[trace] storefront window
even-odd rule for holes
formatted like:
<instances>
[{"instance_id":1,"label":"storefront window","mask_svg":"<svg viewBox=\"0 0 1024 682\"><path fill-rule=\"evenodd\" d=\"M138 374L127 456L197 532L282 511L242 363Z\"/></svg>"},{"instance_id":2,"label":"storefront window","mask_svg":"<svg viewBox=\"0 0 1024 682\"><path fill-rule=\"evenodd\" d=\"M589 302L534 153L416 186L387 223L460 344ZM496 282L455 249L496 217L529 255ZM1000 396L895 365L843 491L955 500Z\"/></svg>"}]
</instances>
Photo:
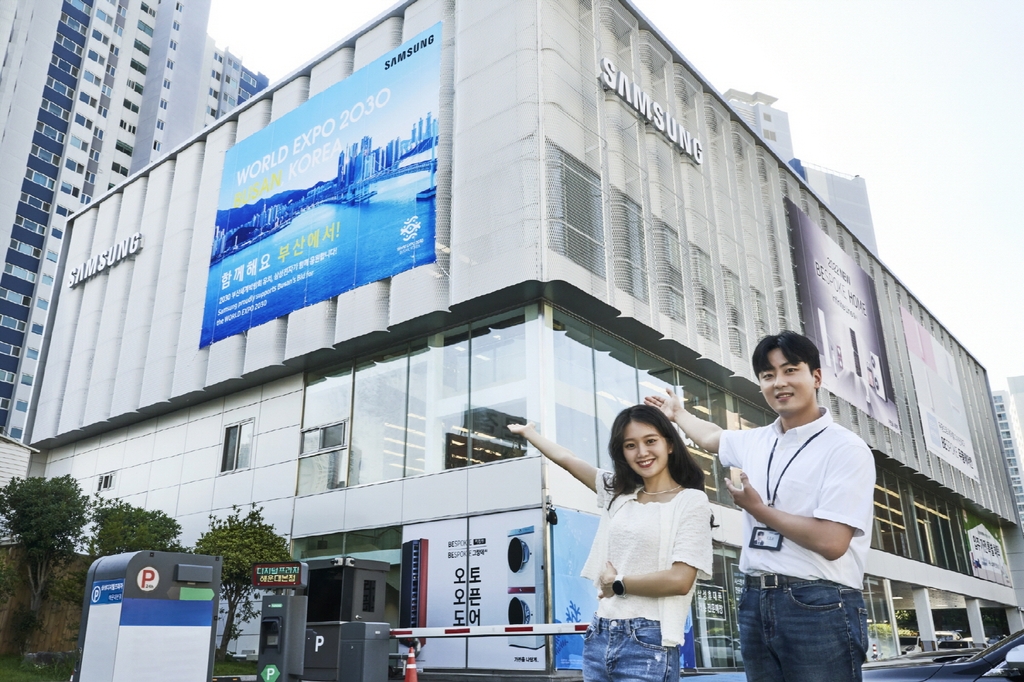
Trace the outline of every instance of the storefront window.
<instances>
[{"instance_id":1,"label":"storefront window","mask_svg":"<svg viewBox=\"0 0 1024 682\"><path fill-rule=\"evenodd\" d=\"M304 407L301 449L298 471L297 495L305 495L340 488L347 485L348 469L348 426L351 406L352 376L351 365L312 374L308 377Z\"/></svg>"},{"instance_id":2,"label":"storefront window","mask_svg":"<svg viewBox=\"0 0 1024 682\"><path fill-rule=\"evenodd\" d=\"M687 410L699 418L706 420L711 420L711 410L707 383L684 373L680 372L677 379L679 383L676 389L677 394ZM719 501L716 461L716 456L689 443L691 453L705 474L705 491L711 501Z\"/></svg>"},{"instance_id":3,"label":"storefront window","mask_svg":"<svg viewBox=\"0 0 1024 682\"><path fill-rule=\"evenodd\" d=\"M349 485L363 484L402 478L405 470L405 445L407 404L406 400L408 356L403 352L395 355L383 356L358 363L355 371L351 445L349 457Z\"/></svg>"},{"instance_id":4,"label":"storefront window","mask_svg":"<svg viewBox=\"0 0 1024 682\"><path fill-rule=\"evenodd\" d=\"M471 346L471 408L465 417L463 425L469 437L470 449L469 463L473 464L505 460L524 455L526 440L509 432L507 423L523 423L527 421L528 370L536 370L537 364L528 362L526 319L523 310L473 325L470 342Z\"/></svg>"},{"instance_id":5,"label":"storefront window","mask_svg":"<svg viewBox=\"0 0 1024 682\"><path fill-rule=\"evenodd\" d=\"M675 390L674 386L676 382L675 371L671 366L641 351L636 351L636 362L638 369L638 381L639 401L650 395L666 396L665 389Z\"/></svg>"},{"instance_id":6,"label":"storefront window","mask_svg":"<svg viewBox=\"0 0 1024 682\"><path fill-rule=\"evenodd\" d=\"M883 580L869 575L865 575L863 586L863 595L867 612L869 646L867 654L869 660L877 660L897 657L899 654L894 637L892 621L888 606Z\"/></svg>"},{"instance_id":7,"label":"storefront window","mask_svg":"<svg viewBox=\"0 0 1024 682\"><path fill-rule=\"evenodd\" d=\"M872 547L901 556L910 557L909 547L901 497L899 493L898 482L892 474L884 471L878 471L874 495L874 512L875 524L872 542Z\"/></svg>"},{"instance_id":8,"label":"storefront window","mask_svg":"<svg viewBox=\"0 0 1024 682\"><path fill-rule=\"evenodd\" d=\"M308 374L303 415L303 427L308 428L348 419L350 415L352 384L351 364L342 367Z\"/></svg>"},{"instance_id":9,"label":"storefront window","mask_svg":"<svg viewBox=\"0 0 1024 682\"><path fill-rule=\"evenodd\" d=\"M468 409L469 389L469 341L467 328L463 327L451 332L432 335L427 341L413 346L410 352L406 476L437 472L453 466L466 465L466 434L463 422Z\"/></svg>"},{"instance_id":10,"label":"storefront window","mask_svg":"<svg viewBox=\"0 0 1024 682\"><path fill-rule=\"evenodd\" d=\"M553 333L552 337L555 410L555 440L581 458L594 466L598 465L598 447L596 425L594 365L592 342L592 331L590 327L558 311L554 311L552 325Z\"/></svg>"},{"instance_id":11,"label":"storefront window","mask_svg":"<svg viewBox=\"0 0 1024 682\"><path fill-rule=\"evenodd\" d=\"M714 550L712 580L696 582L691 612L695 646L696 667L703 668L742 667L743 660L739 645L739 633L737 615L739 599L742 593L744 575L738 571L739 548L716 544Z\"/></svg>"},{"instance_id":12,"label":"storefront window","mask_svg":"<svg viewBox=\"0 0 1024 682\"><path fill-rule=\"evenodd\" d=\"M612 465L606 453L606 447L610 439L612 425L616 417L623 409L636 405L638 400L638 387L634 352L633 348L614 338L595 330L594 337L594 363L598 428L597 440L603 449L599 461L602 467L610 469Z\"/></svg>"},{"instance_id":13,"label":"storefront window","mask_svg":"<svg viewBox=\"0 0 1024 682\"><path fill-rule=\"evenodd\" d=\"M301 496L345 487L348 464L346 455L348 450L335 450L327 452L304 457L299 460L297 494Z\"/></svg>"},{"instance_id":14,"label":"storefront window","mask_svg":"<svg viewBox=\"0 0 1024 682\"><path fill-rule=\"evenodd\" d=\"M743 430L748 430L764 426L771 423L764 411L758 408L741 401L737 401L739 414L739 428Z\"/></svg>"}]
</instances>

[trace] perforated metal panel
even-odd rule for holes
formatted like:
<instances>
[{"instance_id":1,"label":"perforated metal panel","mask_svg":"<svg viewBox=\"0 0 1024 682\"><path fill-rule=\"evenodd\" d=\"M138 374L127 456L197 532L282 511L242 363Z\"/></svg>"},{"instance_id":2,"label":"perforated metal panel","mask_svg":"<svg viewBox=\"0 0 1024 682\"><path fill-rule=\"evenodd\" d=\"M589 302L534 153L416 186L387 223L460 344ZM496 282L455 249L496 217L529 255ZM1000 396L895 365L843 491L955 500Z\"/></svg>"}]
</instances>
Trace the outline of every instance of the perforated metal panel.
<instances>
[{"instance_id":1,"label":"perforated metal panel","mask_svg":"<svg viewBox=\"0 0 1024 682\"><path fill-rule=\"evenodd\" d=\"M127 305L131 288L131 281L136 263L134 258L127 258L108 271L96 343L102 352L95 353L90 375L87 380L88 389L82 423L92 423L106 420L110 415L120 349L129 312ZM130 238L132 234L140 231L148 178L142 178L125 188L112 236L106 244L107 249Z\"/></svg>"}]
</instances>

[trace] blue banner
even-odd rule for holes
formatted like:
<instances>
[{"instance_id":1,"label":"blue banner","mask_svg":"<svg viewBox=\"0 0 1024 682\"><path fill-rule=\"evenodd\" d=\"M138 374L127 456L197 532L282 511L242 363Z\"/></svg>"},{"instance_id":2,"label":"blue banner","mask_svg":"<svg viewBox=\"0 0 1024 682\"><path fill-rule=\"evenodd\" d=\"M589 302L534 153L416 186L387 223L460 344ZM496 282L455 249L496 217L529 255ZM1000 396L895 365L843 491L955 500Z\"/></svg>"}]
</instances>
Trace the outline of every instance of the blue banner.
<instances>
[{"instance_id":1,"label":"blue banner","mask_svg":"<svg viewBox=\"0 0 1024 682\"><path fill-rule=\"evenodd\" d=\"M200 348L343 292L435 261L435 209L440 72L441 30L440 22L231 148L226 154L217 212Z\"/></svg>"},{"instance_id":2,"label":"blue banner","mask_svg":"<svg viewBox=\"0 0 1024 682\"><path fill-rule=\"evenodd\" d=\"M93 584L90 597L90 603L94 605L117 604L122 602L124 587L124 579L112 579L114 580L94 581Z\"/></svg>"},{"instance_id":3,"label":"blue banner","mask_svg":"<svg viewBox=\"0 0 1024 682\"><path fill-rule=\"evenodd\" d=\"M558 524L552 527L553 585L554 623L589 623L593 618L598 606L597 592L593 582L579 575L588 556L595 537L600 519L597 515L557 508ZM582 669L583 636L578 635L562 635L554 637L555 669Z\"/></svg>"},{"instance_id":4,"label":"blue banner","mask_svg":"<svg viewBox=\"0 0 1024 682\"><path fill-rule=\"evenodd\" d=\"M214 606L211 601L186 601L158 599L125 598L123 605L120 621L121 626L208 627L213 623Z\"/></svg>"}]
</instances>

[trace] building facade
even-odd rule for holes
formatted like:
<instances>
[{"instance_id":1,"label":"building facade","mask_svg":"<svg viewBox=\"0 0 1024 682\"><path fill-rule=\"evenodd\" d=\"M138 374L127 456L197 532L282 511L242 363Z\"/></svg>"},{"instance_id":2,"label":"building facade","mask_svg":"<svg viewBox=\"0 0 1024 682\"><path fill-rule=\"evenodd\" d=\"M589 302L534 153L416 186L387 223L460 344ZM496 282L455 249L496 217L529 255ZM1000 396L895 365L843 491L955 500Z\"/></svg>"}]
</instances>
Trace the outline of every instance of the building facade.
<instances>
[{"instance_id":1,"label":"building facade","mask_svg":"<svg viewBox=\"0 0 1024 682\"><path fill-rule=\"evenodd\" d=\"M874 256L879 257L865 179L858 175L851 175L806 163L795 157L788 113L774 106L778 98L759 92L751 94L730 88L723 95L733 108L762 138L775 153L788 162L842 223Z\"/></svg>"},{"instance_id":2,"label":"building facade","mask_svg":"<svg viewBox=\"0 0 1024 682\"><path fill-rule=\"evenodd\" d=\"M47 363L28 417L35 475L73 475L89 489L176 517L188 544L234 505L258 504L300 559L349 555L391 562L386 599L388 619L439 626L588 620L594 589L577 577L597 518L592 494L513 435L505 425L528 420L590 462L608 467L605 445L615 414L650 393L674 386L694 413L729 428L752 428L772 421L750 366L750 352L761 335L802 329L820 345L826 379L819 401L871 446L878 466L875 524L865 583L873 643L884 657L899 650L896 609L914 611L924 641L958 617L976 639L986 637L983 615L1007 632L1022 627L1012 575L1024 550L994 421L985 371L759 136L634 7L620 2L414 0L402 4L218 121L72 218L56 276L60 284L42 351ZM742 665L735 648L740 516L720 482L727 474L713 455L696 450L716 519L714 579L698 585L685 660L698 668ZM428 641L420 667L554 670L578 665L578 637L547 642L530 637ZM424 614L401 586L429 564L429 599ZM814 260L831 263L844 301L816 288ZM235 642L239 652L256 648L250 631Z\"/></svg>"},{"instance_id":3,"label":"building facade","mask_svg":"<svg viewBox=\"0 0 1024 682\"><path fill-rule=\"evenodd\" d=\"M21 439L28 406L39 370L38 359L58 258L63 248L64 219L126 178L133 167L140 168L214 119L194 115L201 93L205 112L207 85L199 76L211 72L215 53L205 54L209 0L158 3L72 0L13 0L0 7L0 47L4 55L0 75L0 161L8 172L0 190L0 231L7 245L0 288L0 424L12 438ZM265 76L250 73L249 80L266 86Z\"/></svg>"},{"instance_id":4,"label":"building facade","mask_svg":"<svg viewBox=\"0 0 1024 682\"><path fill-rule=\"evenodd\" d=\"M1005 457L1018 514L1024 518L1024 484L1021 477L1019 459L1021 452L1021 445L1024 441L1024 430L1021 425L1024 421L1024 377L1009 377L1009 391L993 391L993 402L1002 450Z\"/></svg>"}]
</instances>

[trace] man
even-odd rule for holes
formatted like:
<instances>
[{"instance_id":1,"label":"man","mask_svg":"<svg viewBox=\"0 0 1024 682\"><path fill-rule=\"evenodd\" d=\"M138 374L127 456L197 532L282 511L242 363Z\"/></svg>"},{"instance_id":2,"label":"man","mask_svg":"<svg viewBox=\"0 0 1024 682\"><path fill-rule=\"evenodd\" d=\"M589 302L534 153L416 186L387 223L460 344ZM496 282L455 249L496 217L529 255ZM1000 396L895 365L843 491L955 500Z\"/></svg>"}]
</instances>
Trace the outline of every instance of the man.
<instances>
[{"instance_id":1,"label":"man","mask_svg":"<svg viewBox=\"0 0 1024 682\"><path fill-rule=\"evenodd\" d=\"M861 592L865 560L870 541L875 470L872 454L862 439L834 422L830 414L816 403L821 379L819 351L809 339L792 331L762 338L753 354L753 367L766 401L779 416L770 426L744 431L729 431L686 412L676 395L647 397L646 402L662 409L702 449L719 454L722 464L743 469L738 486L726 479L725 485L744 514L740 570L747 576L739 608L741 649L749 682L859 682L867 648L866 612Z\"/></svg>"}]
</instances>

